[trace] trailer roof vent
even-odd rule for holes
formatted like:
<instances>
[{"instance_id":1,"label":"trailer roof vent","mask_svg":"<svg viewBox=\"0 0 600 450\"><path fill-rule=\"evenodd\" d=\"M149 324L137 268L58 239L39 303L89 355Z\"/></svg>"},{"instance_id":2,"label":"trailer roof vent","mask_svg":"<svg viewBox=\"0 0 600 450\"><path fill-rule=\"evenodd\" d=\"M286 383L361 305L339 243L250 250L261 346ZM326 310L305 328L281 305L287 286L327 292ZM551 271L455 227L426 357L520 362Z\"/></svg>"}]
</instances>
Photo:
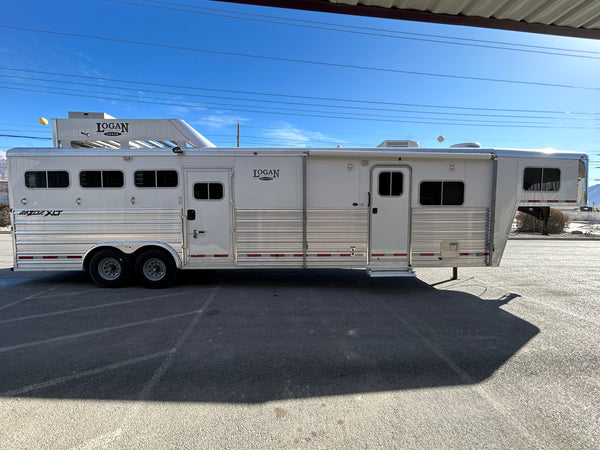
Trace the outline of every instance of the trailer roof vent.
<instances>
[{"instance_id":1,"label":"trailer roof vent","mask_svg":"<svg viewBox=\"0 0 600 450\"><path fill-rule=\"evenodd\" d=\"M450 146L450 148L481 148L481 144L476 142L468 142L466 143L461 143Z\"/></svg>"},{"instance_id":2,"label":"trailer roof vent","mask_svg":"<svg viewBox=\"0 0 600 450\"><path fill-rule=\"evenodd\" d=\"M386 140L379 144L377 148L418 148L419 146L418 142L410 140Z\"/></svg>"}]
</instances>

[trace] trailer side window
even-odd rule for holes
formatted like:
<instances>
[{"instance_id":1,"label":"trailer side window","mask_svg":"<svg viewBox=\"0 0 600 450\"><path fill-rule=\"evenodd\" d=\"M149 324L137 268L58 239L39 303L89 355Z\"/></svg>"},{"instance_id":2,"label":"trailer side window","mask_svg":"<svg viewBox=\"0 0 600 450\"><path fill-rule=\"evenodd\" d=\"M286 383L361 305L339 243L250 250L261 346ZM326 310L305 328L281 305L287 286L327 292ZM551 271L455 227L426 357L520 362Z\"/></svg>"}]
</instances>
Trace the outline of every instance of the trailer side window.
<instances>
[{"instance_id":1,"label":"trailer side window","mask_svg":"<svg viewBox=\"0 0 600 450\"><path fill-rule=\"evenodd\" d=\"M455 181L428 181L420 183L420 205L436 205L451 206L462 205L464 202L464 183Z\"/></svg>"},{"instance_id":2,"label":"trailer side window","mask_svg":"<svg viewBox=\"0 0 600 450\"><path fill-rule=\"evenodd\" d=\"M378 179L378 192L380 196L401 196L403 191L403 174L400 172L380 172Z\"/></svg>"},{"instance_id":3,"label":"trailer side window","mask_svg":"<svg viewBox=\"0 0 600 450\"><path fill-rule=\"evenodd\" d=\"M224 193L223 184L216 182L203 182L194 184L194 198L200 200L219 200L223 199Z\"/></svg>"},{"instance_id":4,"label":"trailer side window","mask_svg":"<svg viewBox=\"0 0 600 450\"><path fill-rule=\"evenodd\" d=\"M525 168L523 180L523 189L527 191L556 191L560 190L560 169L556 168Z\"/></svg>"},{"instance_id":5,"label":"trailer side window","mask_svg":"<svg viewBox=\"0 0 600 450\"><path fill-rule=\"evenodd\" d=\"M119 188L124 186L124 176L122 171L80 171L80 186L86 188Z\"/></svg>"},{"instance_id":6,"label":"trailer side window","mask_svg":"<svg viewBox=\"0 0 600 450\"><path fill-rule=\"evenodd\" d=\"M171 170L160 170L156 171L152 170L146 171L136 171L134 175L134 180L135 186L140 187L177 187L178 183L178 175L177 171Z\"/></svg>"},{"instance_id":7,"label":"trailer side window","mask_svg":"<svg viewBox=\"0 0 600 450\"><path fill-rule=\"evenodd\" d=\"M65 171L29 171L25 173L25 185L29 188L65 188L69 186L69 174Z\"/></svg>"}]
</instances>

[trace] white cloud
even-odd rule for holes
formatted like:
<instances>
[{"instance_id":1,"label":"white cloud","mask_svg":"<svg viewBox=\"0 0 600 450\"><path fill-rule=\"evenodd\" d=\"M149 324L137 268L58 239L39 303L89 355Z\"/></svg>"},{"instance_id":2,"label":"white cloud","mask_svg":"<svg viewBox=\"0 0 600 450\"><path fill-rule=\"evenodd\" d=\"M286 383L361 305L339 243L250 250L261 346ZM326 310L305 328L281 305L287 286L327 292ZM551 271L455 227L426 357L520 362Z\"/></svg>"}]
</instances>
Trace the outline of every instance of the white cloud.
<instances>
[{"instance_id":1,"label":"white cloud","mask_svg":"<svg viewBox=\"0 0 600 450\"><path fill-rule=\"evenodd\" d=\"M221 128L228 127L247 122L251 119L249 119L232 115L222 115L219 114L215 115L211 115L203 117L197 120L190 122L194 125L197 125L203 127L217 128Z\"/></svg>"},{"instance_id":2,"label":"white cloud","mask_svg":"<svg viewBox=\"0 0 600 450\"><path fill-rule=\"evenodd\" d=\"M266 137L275 140L274 144L278 146L293 147L304 147L313 146L318 147L343 145L345 141L335 138L330 137L318 131L310 131L298 128L288 123L282 123L279 127L268 130L265 134Z\"/></svg>"},{"instance_id":3,"label":"white cloud","mask_svg":"<svg viewBox=\"0 0 600 450\"><path fill-rule=\"evenodd\" d=\"M92 77L103 78L108 77L102 72L95 67L90 67L88 64L82 63L78 65L81 75ZM91 62L95 59L81 53L77 53L80 58L84 58ZM100 83L104 83L101 80Z\"/></svg>"},{"instance_id":4,"label":"white cloud","mask_svg":"<svg viewBox=\"0 0 600 450\"><path fill-rule=\"evenodd\" d=\"M166 110L168 113L169 117L177 118L178 119L186 117L186 116L192 112L192 109L187 107L181 106L168 106L167 105Z\"/></svg>"}]
</instances>

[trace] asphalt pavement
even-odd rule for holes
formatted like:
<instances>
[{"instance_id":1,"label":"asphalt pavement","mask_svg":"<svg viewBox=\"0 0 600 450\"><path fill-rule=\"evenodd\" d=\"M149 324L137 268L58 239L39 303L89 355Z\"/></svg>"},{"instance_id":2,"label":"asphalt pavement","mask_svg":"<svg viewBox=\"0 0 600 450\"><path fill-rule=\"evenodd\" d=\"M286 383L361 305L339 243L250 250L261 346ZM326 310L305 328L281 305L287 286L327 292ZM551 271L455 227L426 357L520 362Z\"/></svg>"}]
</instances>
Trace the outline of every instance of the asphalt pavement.
<instances>
[{"instance_id":1,"label":"asphalt pavement","mask_svg":"<svg viewBox=\"0 0 600 450\"><path fill-rule=\"evenodd\" d=\"M459 280L450 280L451 269L418 269L418 279L371 279L362 271L322 270L221 270L182 272L175 286L164 290L149 290L135 286L104 290L91 283L85 274L74 272L11 272L10 235L0 235L0 449L31 448L437 448L600 448L600 241L509 241L501 268L459 268Z\"/></svg>"}]
</instances>

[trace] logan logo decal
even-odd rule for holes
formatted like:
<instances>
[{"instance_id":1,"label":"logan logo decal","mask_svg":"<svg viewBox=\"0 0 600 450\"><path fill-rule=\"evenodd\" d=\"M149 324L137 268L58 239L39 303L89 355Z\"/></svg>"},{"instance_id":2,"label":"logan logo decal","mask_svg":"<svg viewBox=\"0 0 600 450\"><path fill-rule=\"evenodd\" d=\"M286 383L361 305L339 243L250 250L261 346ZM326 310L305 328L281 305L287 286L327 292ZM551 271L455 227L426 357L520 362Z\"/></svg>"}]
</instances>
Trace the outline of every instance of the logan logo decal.
<instances>
[{"instance_id":1,"label":"logan logo decal","mask_svg":"<svg viewBox=\"0 0 600 450\"><path fill-rule=\"evenodd\" d=\"M64 211L62 210L29 210L27 211L22 211L18 214L20 215L29 216L41 216L45 217L50 216L58 216Z\"/></svg>"},{"instance_id":2,"label":"logan logo decal","mask_svg":"<svg viewBox=\"0 0 600 450\"><path fill-rule=\"evenodd\" d=\"M262 181L271 181L280 177L280 169L253 169L253 178L257 178Z\"/></svg>"},{"instance_id":3,"label":"logan logo decal","mask_svg":"<svg viewBox=\"0 0 600 450\"><path fill-rule=\"evenodd\" d=\"M127 122L100 122L95 124L97 127L96 132L104 134L106 136L118 136L124 133L128 133L129 123Z\"/></svg>"}]
</instances>

